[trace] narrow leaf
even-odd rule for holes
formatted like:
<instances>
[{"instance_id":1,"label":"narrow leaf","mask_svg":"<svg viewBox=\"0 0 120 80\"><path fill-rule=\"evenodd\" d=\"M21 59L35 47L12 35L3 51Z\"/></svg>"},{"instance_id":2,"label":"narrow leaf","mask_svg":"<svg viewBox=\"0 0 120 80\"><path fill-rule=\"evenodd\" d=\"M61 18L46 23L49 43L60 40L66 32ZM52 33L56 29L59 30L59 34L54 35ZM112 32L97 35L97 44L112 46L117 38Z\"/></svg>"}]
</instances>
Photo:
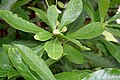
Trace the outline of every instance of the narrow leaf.
<instances>
[{"instance_id":1,"label":"narrow leaf","mask_svg":"<svg viewBox=\"0 0 120 80\"><path fill-rule=\"evenodd\" d=\"M88 15L92 21L93 23L95 20L94 12L95 14L92 4L88 1L90 0L87 0L85 4L84 2L84 7Z\"/></svg>"},{"instance_id":2,"label":"narrow leaf","mask_svg":"<svg viewBox=\"0 0 120 80\"><path fill-rule=\"evenodd\" d=\"M120 13L117 14L113 16L113 17L108 20L108 22L114 21L118 19L120 19Z\"/></svg>"},{"instance_id":3,"label":"narrow leaf","mask_svg":"<svg viewBox=\"0 0 120 80\"><path fill-rule=\"evenodd\" d=\"M44 46L45 45L41 44L37 46L36 46L32 48L31 48L34 52L36 54L41 57L42 57L43 54L45 50L44 51Z\"/></svg>"},{"instance_id":4,"label":"narrow leaf","mask_svg":"<svg viewBox=\"0 0 120 80\"><path fill-rule=\"evenodd\" d=\"M0 9L3 10L10 10L12 6L17 0L2 0L1 3L1 8Z\"/></svg>"},{"instance_id":5,"label":"narrow leaf","mask_svg":"<svg viewBox=\"0 0 120 80\"><path fill-rule=\"evenodd\" d=\"M47 42L46 43L44 47L45 51L47 52L49 57L56 60L60 58L62 56L63 52L63 48L60 41L58 39L54 39L56 40L52 40Z\"/></svg>"},{"instance_id":6,"label":"narrow leaf","mask_svg":"<svg viewBox=\"0 0 120 80\"><path fill-rule=\"evenodd\" d=\"M118 28L110 27L106 29L108 30L106 31L108 31L112 34L116 36L120 37L120 29Z\"/></svg>"},{"instance_id":7,"label":"narrow leaf","mask_svg":"<svg viewBox=\"0 0 120 80\"><path fill-rule=\"evenodd\" d=\"M101 67L105 67L106 69L106 67L111 68L109 67L113 68L111 67L117 67L107 59L104 58L96 54L90 52L86 52L82 54L86 60L90 61L97 66ZM104 63L103 64L103 62L104 62Z\"/></svg>"},{"instance_id":8,"label":"narrow leaf","mask_svg":"<svg viewBox=\"0 0 120 80\"><path fill-rule=\"evenodd\" d=\"M35 34L39 32L45 32L43 33L47 32L43 29L39 27L34 24L22 19L23 18L19 18L16 14L14 14L11 12L7 10L0 10L0 16L10 25L14 28L22 31L27 32L34 33Z\"/></svg>"},{"instance_id":9,"label":"narrow leaf","mask_svg":"<svg viewBox=\"0 0 120 80\"><path fill-rule=\"evenodd\" d=\"M49 7L47 11L47 16L49 23L50 21L50 25L53 31L54 29L55 31L57 22L58 16L58 11L56 6L54 5L53 5Z\"/></svg>"},{"instance_id":10,"label":"narrow leaf","mask_svg":"<svg viewBox=\"0 0 120 80\"><path fill-rule=\"evenodd\" d=\"M70 1L67 6L66 10L65 10L61 19L61 23L60 23L59 27L61 30L63 26L64 28L64 26L69 24L76 20L78 16L79 16L82 11L83 6L82 1L83 0L70 0Z\"/></svg>"},{"instance_id":11,"label":"narrow leaf","mask_svg":"<svg viewBox=\"0 0 120 80\"><path fill-rule=\"evenodd\" d=\"M112 34L106 30L102 33L107 41L111 41L119 43L117 39L116 40L115 36L112 35L114 34Z\"/></svg>"},{"instance_id":12,"label":"narrow leaf","mask_svg":"<svg viewBox=\"0 0 120 80\"><path fill-rule=\"evenodd\" d=\"M49 40L52 36L52 34L46 31L42 32L40 32L35 35L34 37L36 40L43 41Z\"/></svg>"},{"instance_id":13,"label":"narrow leaf","mask_svg":"<svg viewBox=\"0 0 120 80\"><path fill-rule=\"evenodd\" d=\"M87 47L82 45L78 40L72 39L67 38L67 39L78 46L83 50L91 50L91 49Z\"/></svg>"},{"instance_id":14,"label":"narrow leaf","mask_svg":"<svg viewBox=\"0 0 120 80\"><path fill-rule=\"evenodd\" d=\"M109 68L107 69L99 70L90 74L81 80L119 80L120 78L120 70L118 69Z\"/></svg>"},{"instance_id":15,"label":"narrow leaf","mask_svg":"<svg viewBox=\"0 0 120 80\"><path fill-rule=\"evenodd\" d=\"M37 80L37 78L31 73L27 67L23 62L21 57L17 50L14 48L9 48L8 53L10 59L13 64L17 70L20 74L22 76L27 80L32 80L30 79L34 80Z\"/></svg>"},{"instance_id":16,"label":"narrow leaf","mask_svg":"<svg viewBox=\"0 0 120 80\"><path fill-rule=\"evenodd\" d=\"M18 0L14 5L13 3L12 10L18 9L17 8L22 6L30 2L32 0Z\"/></svg>"},{"instance_id":17,"label":"narrow leaf","mask_svg":"<svg viewBox=\"0 0 120 80\"><path fill-rule=\"evenodd\" d=\"M114 28L119 28L120 30L120 24L111 24L107 26Z\"/></svg>"},{"instance_id":18,"label":"narrow leaf","mask_svg":"<svg viewBox=\"0 0 120 80\"><path fill-rule=\"evenodd\" d=\"M36 15L43 21L48 25L50 26L50 24L47 18L47 14L43 11L40 9L32 7L28 7L31 9L34 11L35 11Z\"/></svg>"},{"instance_id":19,"label":"narrow leaf","mask_svg":"<svg viewBox=\"0 0 120 80\"><path fill-rule=\"evenodd\" d=\"M107 13L110 3L110 0L98 0L99 10L101 21L102 22L104 22L105 17Z\"/></svg>"},{"instance_id":20,"label":"narrow leaf","mask_svg":"<svg viewBox=\"0 0 120 80\"><path fill-rule=\"evenodd\" d=\"M64 53L67 59L74 63L79 64L83 64L84 62L84 60L80 52L81 51L79 51L71 46L67 44L64 44L63 48L64 46Z\"/></svg>"},{"instance_id":21,"label":"narrow leaf","mask_svg":"<svg viewBox=\"0 0 120 80\"><path fill-rule=\"evenodd\" d=\"M54 76L58 79L56 80L79 80L79 78L77 74L73 72L64 72L62 73L57 74Z\"/></svg>"},{"instance_id":22,"label":"narrow leaf","mask_svg":"<svg viewBox=\"0 0 120 80\"><path fill-rule=\"evenodd\" d=\"M79 28L83 26L86 16L84 11L82 11L78 18L73 22L67 26L68 28L67 27L68 31L67 34L74 32L79 29Z\"/></svg>"},{"instance_id":23,"label":"narrow leaf","mask_svg":"<svg viewBox=\"0 0 120 80\"><path fill-rule=\"evenodd\" d=\"M117 46L110 42L104 40L104 43L112 56L120 63L120 56L119 58L120 54L120 50Z\"/></svg>"},{"instance_id":24,"label":"narrow leaf","mask_svg":"<svg viewBox=\"0 0 120 80\"><path fill-rule=\"evenodd\" d=\"M104 23L96 22L92 22L94 23L91 23L81 28L75 32L74 32L70 34L66 35L66 37L73 39L88 39L96 37L100 35L104 30Z\"/></svg>"},{"instance_id":25,"label":"narrow leaf","mask_svg":"<svg viewBox=\"0 0 120 80\"><path fill-rule=\"evenodd\" d=\"M19 52L23 58L25 62L29 65L31 69L37 73L43 80L56 80L53 75L52 73L46 64L43 59L36 55L35 54L31 49L23 45L15 44L15 45L19 50Z\"/></svg>"}]
</instances>

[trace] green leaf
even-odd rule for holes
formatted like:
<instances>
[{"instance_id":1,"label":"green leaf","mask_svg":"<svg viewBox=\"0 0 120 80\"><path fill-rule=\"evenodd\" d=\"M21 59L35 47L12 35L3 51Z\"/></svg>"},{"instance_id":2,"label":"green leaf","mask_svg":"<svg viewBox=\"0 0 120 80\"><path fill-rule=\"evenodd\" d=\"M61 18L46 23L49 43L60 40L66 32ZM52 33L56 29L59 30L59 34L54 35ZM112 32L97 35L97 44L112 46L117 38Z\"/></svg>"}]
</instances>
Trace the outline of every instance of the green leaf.
<instances>
[{"instance_id":1,"label":"green leaf","mask_svg":"<svg viewBox=\"0 0 120 80\"><path fill-rule=\"evenodd\" d=\"M120 24L111 24L107 26L110 26L108 27L115 28L119 28L120 30Z\"/></svg>"},{"instance_id":2,"label":"green leaf","mask_svg":"<svg viewBox=\"0 0 120 80\"><path fill-rule=\"evenodd\" d=\"M110 6L117 5L115 4L120 4L120 1L116 0L111 0L110 2Z\"/></svg>"},{"instance_id":3,"label":"green leaf","mask_svg":"<svg viewBox=\"0 0 120 80\"><path fill-rule=\"evenodd\" d=\"M53 75L52 73L46 64L43 59L36 55L35 54L31 49L23 45L15 44L15 46L19 49L19 53L20 53L24 60L29 66L32 70L36 72L43 80L56 80Z\"/></svg>"},{"instance_id":4,"label":"green leaf","mask_svg":"<svg viewBox=\"0 0 120 80\"><path fill-rule=\"evenodd\" d=\"M8 77L8 79L12 78L13 77L20 76L20 74L13 68L9 65L8 75L7 73Z\"/></svg>"},{"instance_id":5,"label":"green leaf","mask_svg":"<svg viewBox=\"0 0 120 80\"><path fill-rule=\"evenodd\" d=\"M28 7L31 9L34 11L35 11L36 15L43 21L48 25L50 26L50 24L47 18L47 14L43 11L40 9L32 7Z\"/></svg>"},{"instance_id":6,"label":"green leaf","mask_svg":"<svg viewBox=\"0 0 120 80\"><path fill-rule=\"evenodd\" d=\"M101 21L102 22L104 22L105 17L109 8L110 2L110 0L98 0L99 10Z\"/></svg>"},{"instance_id":7,"label":"green leaf","mask_svg":"<svg viewBox=\"0 0 120 80\"><path fill-rule=\"evenodd\" d=\"M15 48L9 48L8 53L10 59L13 64L17 70L21 75L22 76L27 80L32 80L30 79L34 80L38 80L37 79L29 70L28 67L24 64L20 55L17 49Z\"/></svg>"},{"instance_id":8,"label":"green leaf","mask_svg":"<svg viewBox=\"0 0 120 80\"><path fill-rule=\"evenodd\" d=\"M102 33L107 41L111 41L119 43L117 39L109 32L106 30Z\"/></svg>"},{"instance_id":9,"label":"green leaf","mask_svg":"<svg viewBox=\"0 0 120 80\"><path fill-rule=\"evenodd\" d=\"M52 34L46 31L44 32L45 31L37 33L34 37L36 40L43 41L49 40L52 36Z\"/></svg>"},{"instance_id":10,"label":"green leaf","mask_svg":"<svg viewBox=\"0 0 120 80\"><path fill-rule=\"evenodd\" d=\"M51 30L55 30L57 26L56 27L58 16L58 11L56 6L54 5L53 5L49 7L47 11L47 16L49 23L50 21L50 27L53 29Z\"/></svg>"},{"instance_id":11,"label":"green leaf","mask_svg":"<svg viewBox=\"0 0 120 80\"><path fill-rule=\"evenodd\" d=\"M43 29L39 27L34 24L22 19L23 18L19 18L16 14L14 14L11 12L7 10L0 10L0 16L10 25L14 28L25 32L28 32L36 34L36 33L41 32L45 33L48 32Z\"/></svg>"},{"instance_id":12,"label":"green leaf","mask_svg":"<svg viewBox=\"0 0 120 80\"><path fill-rule=\"evenodd\" d=\"M62 56L63 52L63 48L60 41L56 38L55 40L51 40L45 43L45 44L44 48L46 52L47 52L49 57L56 60L60 58Z\"/></svg>"},{"instance_id":13,"label":"green leaf","mask_svg":"<svg viewBox=\"0 0 120 80\"><path fill-rule=\"evenodd\" d=\"M44 45L42 44L37 46L36 46L32 48L31 48L34 52L36 54L41 57L42 57L43 54L45 50L44 49Z\"/></svg>"},{"instance_id":14,"label":"green leaf","mask_svg":"<svg viewBox=\"0 0 120 80\"><path fill-rule=\"evenodd\" d=\"M11 42L15 39L15 35L6 35L8 36L1 37L0 40L0 46L2 46L2 44L7 44Z\"/></svg>"},{"instance_id":15,"label":"green leaf","mask_svg":"<svg viewBox=\"0 0 120 80\"><path fill-rule=\"evenodd\" d=\"M0 77L4 77L7 76L8 78L8 79L12 77L19 76L18 72L9 65L3 64L5 65L0 65Z\"/></svg>"},{"instance_id":16,"label":"green leaf","mask_svg":"<svg viewBox=\"0 0 120 80\"><path fill-rule=\"evenodd\" d=\"M91 73L89 72L83 72L80 74L79 75L80 80L84 78L85 77Z\"/></svg>"},{"instance_id":17,"label":"green leaf","mask_svg":"<svg viewBox=\"0 0 120 80\"><path fill-rule=\"evenodd\" d=\"M117 46L110 42L104 40L104 43L112 56L120 63L120 56L119 58L120 54L120 50Z\"/></svg>"},{"instance_id":18,"label":"green leaf","mask_svg":"<svg viewBox=\"0 0 120 80\"><path fill-rule=\"evenodd\" d=\"M67 44L64 44L63 48L64 46L64 53L67 59L74 63L79 64L83 64L84 62L84 60L80 52L81 51L79 51L73 47Z\"/></svg>"},{"instance_id":19,"label":"green leaf","mask_svg":"<svg viewBox=\"0 0 120 80\"><path fill-rule=\"evenodd\" d=\"M12 6L17 0L2 0L1 3L1 8L0 9L3 10L10 10Z\"/></svg>"},{"instance_id":20,"label":"green leaf","mask_svg":"<svg viewBox=\"0 0 120 80\"><path fill-rule=\"evenodd\" d=\"M84 11L82 11L78 18L73 22L67 26L68 28L67 27L68 31L67 34L74 32L80 28L81 27L82 27L85 20L86 16Z\"/></svg>"},{"instance_id":21,"label":"green leaf","mask_svg":"<svg viewBox=\"0 0 120 80\"><path fill-rule=\"evenodd\" d=\"M80 47L82 50L91 50L91 49L87 47L82 45L78 40L72 39L70 39L66 38L69 40L73 43Z\"/></svg>"},{"instance_id":22,"label":"green leaf","mask_svg":"<svg viewBox=\"0 0 120 80\"><path fill-rule=\"evenodd\" d=\"M26 4L30 2L32 0L18 0L14 5L13 3L12 10L18 9L16 8L20 7L21 7L21 6Z\"/></svg>"},{"instance_id":23,"label":"green leaf","mask_svg":"<svg viewBox=\"0 0 120 80\"><path fill-rule=\"evenodd\" d=\"M17 40L15 41L13 41L12 44L19 44L27 46L31 48L35 47L36 46L41 44L41 43L36 41L30 40L18 40L20 41Z\"/></svg>"},{"instance_id":24,"label":"green leaf","mask_svg":"<svg viewBox=\"0 0 120 80\"><path fill-rule=\"evenodd\" d=\"M67 25L73 22L74 21L75 21L82 11L83 7L82 0L70 0L70 1L67 6L66 10L65 10L61 19L61 22L59 26L60 30L66 25Z\"/></svg>"},{"instance_id":25,"label":"green leaf","mask_svg":"<svg viewBox=\"0 0 120 80\"><path fill-rule=\"evenodd\" d=\"M3 69L2 67L4 66L0 66L0 77L5 77L6 76L8 71Z\"/></svg>"},{"instance_id":26,"label":"green leaf","mask_svg":"<svg viewBox=\"0 0 120 80\"><path fill-rule=\"evenodd\" d=\"M48 66L49 66L58 61L59 60L54 60L50 58L49 58L45 61Z\"/></svg>"},{"instance_id":27,"label":"green leaf","mask_svg":"<svg viewBox=\"0 0 120 80\"><path fill-rule=\"evenodd\" d=\"M2 77L7 76L8 78L8 79L12 77L18 76L19 75L18 72L9 65L9 61L7 53L8 53L8 48L12 46L10 45L3 45L3 47L4 51L1 53L0 54L0 77L4 76Z\"/></svg>"},{"instance_id":28,"label":"green leaf","mask_svg":"<svg viewBox=\"0 0 120 80\"><path fill-rule=\"evenodd\" d=\"M120 37L120 29L118 28L109 27L108 29L107 27L107 31L108 31L114 35Z\"/></svg>"},{"instance_id":29,"label":"green leaf","mask_svg":"<svg viewBox=\"0 0 120 80\"><path fill-rule=\"evenodd\" d=\"M0 53L0 65L8 65L9 63L9 61L7 53L3 51L3 52Z\"/></svg>"},{"instance_id":30,"label":"green leaf","mask_svg":"<svg viewBox=\"0 0 120 80\"><path fill-rule=\"evenodd\" d=\"M88 1L90 0L87 0L85 4L84 2L84 7L88 15L92 21L93 23L95 20L94 12L95 14L92 4Z\"/></svg>"},{"instance_id":31,"label":"green leaf","mask_svg":"<svg viewBox=\"0 0 120 80\"><path fill-rule=\"evenodd\" d=\"M118 19L120 19L120 13L117 14L113 16L113 17L108 20L108 22L114 21Z\"/></svg>"},{"instance_id":32,"label":"green leaf","mask_svg":"<svg viewBox=\"0 0 120 80\"><path fill-rule=\"evenodd\" d=\"M18 8L13 12L19 15L18 16L22 17L21 18L26 20L29 21L29 16L30 12L27 11L20 7Z\"/></svg>"},{"instance_id":33,"label":"green leaf","mask_svg":"<svg viewBox=\"0 0 120 80\"><path fill-rule=\"evenodd\" d=\"M120 70L118 69L109 68L107 69L99 70L90 74L81 80L120 80Z\"/></svg>"},{"instance_id":34,"label":"green leaf","mask_svg":"<svg viewBox=\"0 0 120 80\"><path fill-rule=\"evenodd\" d=\"M79 80L79 78L77 74L73 72L61 72L63 73L55 74L56 79L59 80Z\"/></svg>"},{"instance_id":35,"label":"green leaf","mask_svg":"<svg viewBox=\"0 0 120 80\"><path fill-rule=\"evenodd\" d=\"M74 32L70 34L66 35L66 37L73 39L88 39L96 37L100 35L104 30L104 23L96 22L92 22L94 23L91 23L81 28L75 32Z\"/></svg>"},{"instance_id":36,"label":"green leaf","mask_svg":"<svg viewBox=\"0 0 120 80\"><path fill-rule=\"evenodd\" d=\"M105 67L106 69L106 67L111 68L109 67L113 68L111 67L117 67L107 59L104 58L96 54L90 52L86 52L82 54L86 60L90 61L97 66L101 67ZM104 62L104 63L103 64L103 62Z\"/></svg>"}]
</instances>

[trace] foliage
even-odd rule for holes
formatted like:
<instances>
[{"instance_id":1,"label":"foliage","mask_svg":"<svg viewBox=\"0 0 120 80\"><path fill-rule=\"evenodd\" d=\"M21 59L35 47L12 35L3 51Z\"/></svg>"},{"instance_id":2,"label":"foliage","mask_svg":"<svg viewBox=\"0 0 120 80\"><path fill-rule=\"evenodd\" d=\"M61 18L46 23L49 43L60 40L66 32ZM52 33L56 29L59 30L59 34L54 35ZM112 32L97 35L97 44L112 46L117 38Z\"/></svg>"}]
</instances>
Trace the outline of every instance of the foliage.
<instances>
[{"instance_id":1,"label":"foliage","mask_svg":"<svg viewBox=\"0 0 120 80\"><path fill-rule=\"evenodd\" d=\"M120 25L115 21L120 18L120 13L116 14L116 10L111 10L113 8L117 10L119 2L112 0L66 0L62 1L58 0L53 0L49 1L45 0L10 0L1 0L0 15L1 19L0 27L1 25L0 37L1 35L0 41L1 39L0 46L0 80L58 80L120 80L120 51ZM4 29L6 33L2 36L1 33ZM112 16L109 14L114 13Z\"/></svg>"}]
</instances>

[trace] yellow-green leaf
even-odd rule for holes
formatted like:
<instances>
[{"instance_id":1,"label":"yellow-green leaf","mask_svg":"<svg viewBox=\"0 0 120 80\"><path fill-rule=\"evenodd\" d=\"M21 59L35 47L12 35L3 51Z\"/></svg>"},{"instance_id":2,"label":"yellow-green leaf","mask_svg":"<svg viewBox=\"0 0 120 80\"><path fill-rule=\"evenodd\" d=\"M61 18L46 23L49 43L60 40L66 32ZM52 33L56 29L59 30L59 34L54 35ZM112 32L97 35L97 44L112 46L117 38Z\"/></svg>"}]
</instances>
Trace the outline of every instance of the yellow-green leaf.
<instances>
[{"instance_id":1,"label":"yellow-green leaf","mask_svg":"<svg viewBox=\"0 0 120 80\"><path fill-rule=\"evenodd\" d=\"M46 52L47 52L49 57L56 60L60 58L62 56L63 52L63 48L60 41L57 39L53 39L55 40L51 40L47 42L46 41L44 48Z\"/></svg>"},{"instance_id":2,"label":"yellow-green leaf","mask_svg":"<svg viewBox=\"0 0 120 80\"><path fill-rule=\"evenodd\" d=\"M65 36L72 39L88 39L96 37L100 35L100 33L101 35L104 30L104 23L96 22L92 22L94 23L91 23L81 28L75 32L71 33Z\"/></svg>"}]
</instances>

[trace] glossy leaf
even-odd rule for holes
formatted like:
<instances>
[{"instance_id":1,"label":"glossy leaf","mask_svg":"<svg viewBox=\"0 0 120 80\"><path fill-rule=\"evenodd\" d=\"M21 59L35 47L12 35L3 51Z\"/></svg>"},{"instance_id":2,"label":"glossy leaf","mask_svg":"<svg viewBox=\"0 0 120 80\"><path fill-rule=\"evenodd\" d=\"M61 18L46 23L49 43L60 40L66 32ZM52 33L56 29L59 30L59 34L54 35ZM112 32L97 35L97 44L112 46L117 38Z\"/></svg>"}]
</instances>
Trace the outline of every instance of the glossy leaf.
<instances>
[{"instance_id":1,"label":"glossy leaf","mask_svg":"<svg viewBox=\"0 0 120 80\"><path fill-rule=\"evenodd\" d=\"M15 39L15 35L10 35L2 37L0 39L0 46L2 46L2 44L7 44L11 42Z\"/></svg>"},{"instance_id":2,"label":"glossy leaf","mask_svg":"<svg viewBox=\"0 0 120 80\"><path fill-rule=\"evenodd\" d=\"M0 65L8 65L9 63L9 59L7 53L3 51L3 52L0 53Z\"/></svg>"},{"instance_id":3,"label":"glossy leaf","mask_svg":"<svg viewBox=\"0 0 120 80\"><path fill-rule=\"evenodd\" d=\"M36 54L40 56L41 58L43 54L43 53L45 50L44 49L44 45L42 44L37 46L36 46L32 48L31 48L34 52Z\"/></svg>"},{"instance_id":4,"label":"glossy leaf","mask_svg":"<svg viewBox=\"0 0 120 80\"><path fill-rule=\"evenodd\" d=\"M43 11L40 9L32 7L28 7L31 9L34 11L35 11L36 15L43 21L48 25L50 26L50 24L47 18L47 14Z\"/></svg>"},{"instance_id":5,"label":"glossy leaf","mask_svg":"<svg viewBox=\"0 0 120 80\"><path fill-rule=\"evenodd\" d=\"M68 39L67 37L67 39L78 46L83 50L91 50L91 49L87 47L82 45L78 40L72 39Z\"/></svg>"},{"instance_id":6,"label":"glossy leaf","mask_svg":"<svg viewBox=\"0 0 120 80\"><path fill-rule=\"evenodd\" d=\"M55 76L57 80L79 80L79 78L77 74L73 72L65 72L57 74Z\"/></svg>"},{"instance_id":7,"label":"glossy leaf","mask_svg":"<svg viewBox=\"0 0 120 80\"><path fill-rule=\"evenodd\" d=\"M23 45L15 44L15 46L19 49L19 53L20 53L24 60L29 66L32 70L36 72L43 80L56 80L53 75L52 73L46 64L43 59L36 55L35 54L31 49Z\"/></svg>"},{"instance_id":8,"label":"glossy leaf","mask_svg":"<svg viewBox=\"0 0 120 80\"><path fill-rule=\"evenodd\" d=\"M79 64L83 64L84 62L84 60L80 52L81 51L79 51L73 47L67 44L64 44L63 48L64 46L64 53L67 59L74 63Z\"/></svg>"},{"instance_id":9,"label":"glossy leaf","mask_svg":"<svg viewBox=\"0 0 120 80\"><path fill-rule=\"evenodd\" d=\"M104 30L104 23L96 22L92 22L94 23L91 23L81 28L75 32L74 32L70 34L66 35L66 37L73 39L88 39L96 37L100 35Z\"/></svg>"},{"instance_id":10,"label":"glossy leaf","mask_svg":"<svg viewBox=\"0 0 120 80\"><path fill-rule=\"evenodd\" d=\"M20 55L18 52L19 51L15 48L9 48L8 53L11 61L17 70L21 75L22 76L27 80L33 79L31 80L37 80L37 78L29 71L28 67L24 64Z\"/></svg>"},{"instance_id":11,"label":"glossy leaf","mask_svg":"<svg viewBox=\"0 0 120 80\"><path fill-rule=\"evenodd\" d=\"M107 41L111 41L119 43L115 37L109 32L106 30L102 33Z\"/></svg>"},{"instance_id":12,"label":"glossy leaf","mask_svg":"<svg viewBox=\"0 0 120 80\"><path fill-rule=\"evenodd\" d=\"M49 57L56 60L60 58L62 56L63 52L63 48L60 41L56 38L56 39L48 41L47 43L46 41L44 48L46 52L47 52Z\"/></svg>"},{"instance_id":13,"label":"glossy leaf","mask_svg":"<svg viewBox=\"0 0 120 80\"><path fill-rule=\"evenodd\" d=\"M109 27L108 29L107 27L107 31L108 31L114 35L120 37L120 29L118 28Z\"/></svg>"},{"instance_id":14,"label":"glossy leaf","mask_svg":"<svg viewBox=\"0 0 120 80\"><path fill-rule=\"evenodd\" d=\"M107 68L105 67L111 68L109 67L113 68L111 67L117 67L113 64L111 64L113 63L109 61L109 60L102 57L96 54L88 52L86 52L82 54L86 60L90 61L95 65L100 67L104 67ZM104 63L103 64L103 62L104 62Z\"/></svg>"},{"instance_id":15,"label":"glossy leaf","mask_svg":"<svg viewBox=\"0 0 120 80\"><path fill-rule=\"evenodd\" d=\"M109 68L107 69L99 70L90 74L81 80L119 80L120 78L120 70L118 69Z\"/></svg>"},{"instance_id":16,"label":"glossy leaf","mask_svg":"<svg viewBox=\"0 0 120 80\"><path fill-rule=\"evenodd\" d=\"M92 5L89 1L90 0L87 0L85 4L84 2L84 7L88 15L92 21L93 23L95 19L94 14L95 13Z\"/></svg>"},{"instance_id":17,"label":"glossy leaf","mask_svg":"<svg viewBox=\"0 0 120 80\"><path fill-rule=\"evenodd\" d=\"M8 79L12 77L19 76L18 72L9 65L3 64L5 65L0 65L0 77L4 77L7 76L8 78Z\"/></svg>"},{"instance_id":18,"label":"glossy leaf","mask_svg":"<svg viewBox=\"0 0 120 80\"><path fill-rule=\"evenodd\" d=\"M110 2L110 6L112 6L116 4L120 4L120 1L116 0L113 0Z\"/></svg>"},{"instance_id":19,"label":"glossy leaf","mask_svg":"<svg viewBox=\"0 0 120 80\"><path fill-rule=\"evenodd\" d=\"M58 61L59 60L54 60L50 58L49 58L45 61L48 66L49 66Z\"/></svg>"},{"instance_id":20,"label":"glossy leaf","mask_svg":"<svg viewBox=\"0 0 120 80\"><path fill-rule=\"evenodd\" d=\"M117 46L110 42L104 40L104 43L112 56L120 63L120 56L119 58L120 54L120 50Z\"/></svg>"},{"instance_id":21,"label":"glossy leaf","mask_svg":"<svg viewBox=\"0 0 120 80\"><path fill-rule=\"evenodd\" d=\"M29 40L25 41L27 40L21 40L17 41L18 40L14 41L13 40L12 44L19 44L24 45L28 47L32 48L36 46L42 44L40 43L35 41Z\"/></svg>"},{"instance_id":22,"label":"glossy leaf","mask_svg":"<svg viewBox=\"0 0 120 80\"><path fill-rule=\"evenodd\" d=\"M113 17L108 20L108 22L114 21L118 19L120 19L120 13L117 14L113 16Z\"/></svg>"},{"instance_id":23,"label":"glossy leaf","mask_svg":"<svg viewBox=\"0 0 120 80\"><path fill-rule=\"evenodd\" d=\"M64 26L69 24L76 20L78 16L79 16L81 12L83 7L82 0L70 0L70 1L67 6L66 10L65 10L61 19L61 22L59 26L60 30L61 30L63 26L64 28Z\"/></svg>"},{"instance_id":24,"label":"glossy leaf","mask_svg":"<svg viewBox=\"0 0 120 80\"><path fill-rule=\"evenodd\" d=\"M78 18L73 22L66 27L68 27L67 30L68 28L67 34L74 32L80 28L81 27L82 27L86 17L85 18L85 13L86 12L82 11Z\"/></svg>"},{"instance_id":25,"label":"glossy leaf","mask_svg":"<svg viewBox=\"0 0 120 80\"><path fill-rule=\"evenodd\" d=\"M50 25L53 31L54 30L55 30L57 26L56 27L58 16L58 10L56 6L54 5L53 5L49 7L47 11L47 16L49 23L50 21Z\"/></svg>"},{"instance_id":26,"label":"glossy leaf","mask_svg":"<svg viewBox=\"0 0 120 80\"><path fill-rule=\"evenodd\" d=\"M105 17L107 13L110 3L110 0L98 0L99 10L101 21L102 22L104 22Z\"/></svg>"},{"instance_id":27,"label":"glossy leaf","mask_svg":"<svg viewBox=\"0 0 120 80\"><path fill-rule=\"evenodd\" d=\"M0 54L0 76L2 76L3 75L8 77L8 79L12 77L19 76L18 72L9 65L9 60L7 52L8 54L8 48L12 46L10 45L3 45L3 47L4 51L1 53Z\"/></svg>"},{"instance_id":28,"label":"glossy leaf","mask_svg":"<svg viewBox=\"0 0 120 80\"><path fill-rule=\"evenodd\" d=\"M34 37L36 40L43 41L49 40L52 36L52 34L46 31L44 32L45 31L37 33Z\"/></svg>"},{"instance_id":29,"label":"glossy leaf","mask_svg":"<svg viewBox=\"0 0 120 80\"><path fill-rule=\"evenodd\" d=\"M36 33L41 32L45 33L48 32L43 29L39 27L34 24L22 19L23 18L19 18L15 13L14 15L11 11L5 10L0 10L0 16L10 25L14 28L25 32L28 32L36 34Z\"/></svg>"},{"instance_id":30,"label":"glossy leaf","mask_svg":"<svg viewBox=\"0 0 120 80\"><path fill-rule=\"evenodd\" d=\"M10 10L12 6L17 0L2 0L1 3L1 8L0 9L5 10Z\"/></svg>"},{"instance_id":31,"label":"glossy leaf","mask_svg":"<svg viewBox=\"0 0 120 80\"><path fill-rule=\"evenodd\" d=\"M83 73L79 74L79 78L80 80L84 78L85 77L91 73L89 72L85 71L87 72L81 72Z\"/></svg>"},{"instance_id":32,"label":"glossy leaf","mask_svg":"<svg viewBox=\"0 0 120 80\"><path fill-rule=\"evenodd\" d=\"M120 24L111 24L107 26L110 26L108 27L115 28L119 28L120 30Z\"/></svg>"},{"instance_id":33,"label":"glossy leaf","mask_svg":"<svg viewBox=\"0 0 120 80\"><path fill-rule=\"evenodd\" d=\"M19 0L14 4L13 4L12 8L13 10L17 9L17 8L22 6L30 2L32 0Z\"/></svg>"}]
</instances>

